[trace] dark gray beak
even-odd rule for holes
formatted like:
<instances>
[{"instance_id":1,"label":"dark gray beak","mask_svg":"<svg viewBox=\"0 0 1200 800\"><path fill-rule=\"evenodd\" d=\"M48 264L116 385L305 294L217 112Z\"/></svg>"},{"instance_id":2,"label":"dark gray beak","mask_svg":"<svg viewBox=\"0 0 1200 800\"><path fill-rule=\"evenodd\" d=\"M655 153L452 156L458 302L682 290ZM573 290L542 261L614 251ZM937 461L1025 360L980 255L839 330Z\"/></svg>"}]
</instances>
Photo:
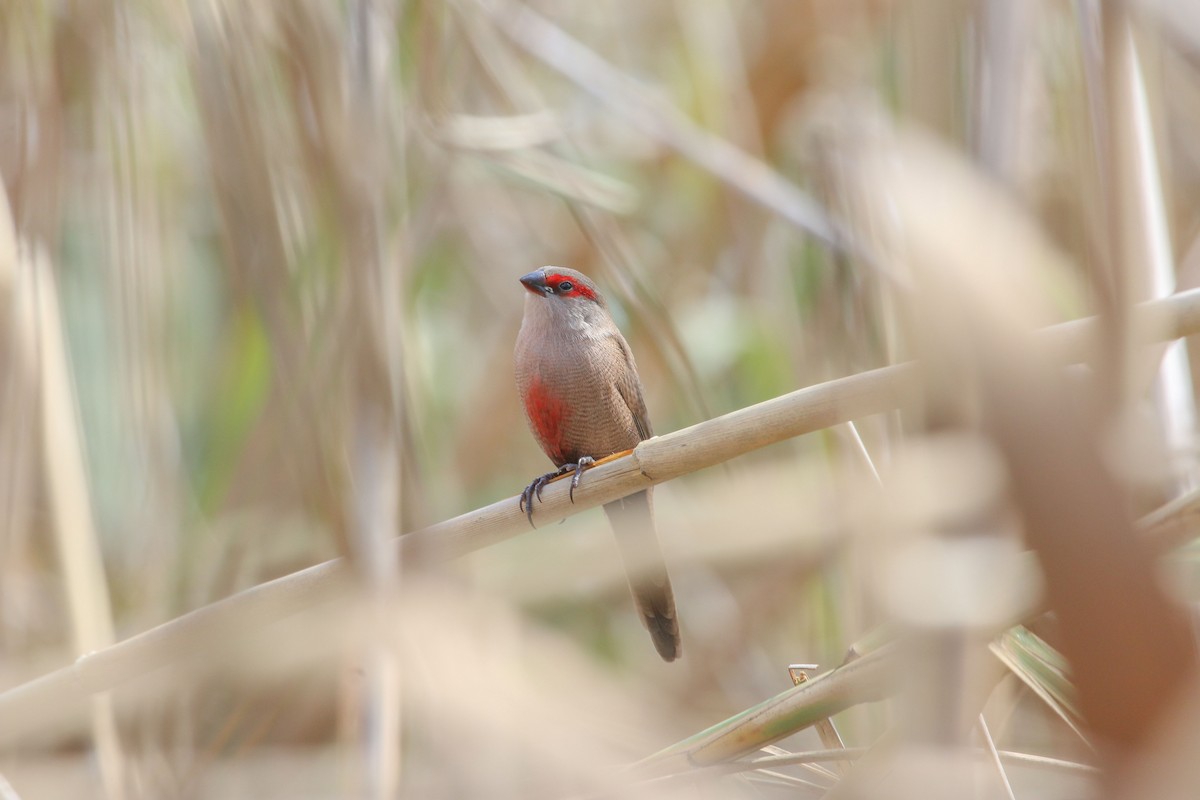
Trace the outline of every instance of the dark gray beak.
<instances>
[{"instance_id":1,"label":"dark gray beak","mask_svg":"<svg viewBox=\"0 0 1200 800\"><path fill-rule=\"evenodd\" d=\"M550 295L550 290L546 283L544 270L538 269L523 276L519 279L529 292L543 296Z\"/></svg>"}]
</instances>

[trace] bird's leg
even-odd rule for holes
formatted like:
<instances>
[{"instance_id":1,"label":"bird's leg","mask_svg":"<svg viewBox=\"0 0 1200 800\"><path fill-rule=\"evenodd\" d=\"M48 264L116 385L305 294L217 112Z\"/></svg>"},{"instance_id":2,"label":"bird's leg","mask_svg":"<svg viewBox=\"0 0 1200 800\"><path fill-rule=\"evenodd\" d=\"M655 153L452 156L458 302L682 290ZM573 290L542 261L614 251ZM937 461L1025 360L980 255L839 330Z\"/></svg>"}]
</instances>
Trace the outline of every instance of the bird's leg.
<instances>
[{"instance_id":1,"label":"bird's leg","mask_svg":"<svg viewBox=\"0 0 1200 800\"><path fill-rule=\"evenodd\" d=\"M569 491L569 499L573 505L573 492L579 485L583 471L595 464L595 460L589 456L583 456L578 459L576 464L563 465L568 468L573 467L574 471Z\"/></svg>"}]
</instances>

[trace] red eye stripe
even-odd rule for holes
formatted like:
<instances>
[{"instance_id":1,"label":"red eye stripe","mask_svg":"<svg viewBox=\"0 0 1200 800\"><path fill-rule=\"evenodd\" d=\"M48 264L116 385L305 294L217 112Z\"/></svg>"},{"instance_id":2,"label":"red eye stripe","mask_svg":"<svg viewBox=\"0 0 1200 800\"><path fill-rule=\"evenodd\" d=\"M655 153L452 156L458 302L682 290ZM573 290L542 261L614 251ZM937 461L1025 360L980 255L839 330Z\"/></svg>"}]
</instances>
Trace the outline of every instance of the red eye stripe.
<instances>
[{"instance_id":1,"label":"red eye stripe","mask_svg":"<svg viewBox=\"0 0 1200 800\"><path fill-rule=\"evenodd\" d=\"M581 296L596 301L596 296L593 290L586 286L579 280L560 274L548 274L546 277L546 283L557 291L559 284L564 281L569 281L573 288L569 291L562 294L562 296L567 297Z\"/></svg>"}]
</instances>

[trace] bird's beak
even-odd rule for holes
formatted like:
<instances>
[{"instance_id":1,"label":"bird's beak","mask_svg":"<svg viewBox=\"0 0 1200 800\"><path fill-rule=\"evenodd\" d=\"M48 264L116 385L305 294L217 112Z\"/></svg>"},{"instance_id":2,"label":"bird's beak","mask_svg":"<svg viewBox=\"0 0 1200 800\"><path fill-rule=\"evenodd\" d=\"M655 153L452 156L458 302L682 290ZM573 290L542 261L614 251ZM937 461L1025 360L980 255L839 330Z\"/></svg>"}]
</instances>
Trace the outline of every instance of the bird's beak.
<instances>
[{"instance_id":1,"label":"bird's beak","mask_svg":"<svg viewBox=\"0 0 1200 800\"><path fill-rule=\"evenodd\" d=\"M539 269L522 276L519 280L526 288L529 292L542 296L549 296L550 290L546 283L544 271Z\"/></svg>"}]
</instances>

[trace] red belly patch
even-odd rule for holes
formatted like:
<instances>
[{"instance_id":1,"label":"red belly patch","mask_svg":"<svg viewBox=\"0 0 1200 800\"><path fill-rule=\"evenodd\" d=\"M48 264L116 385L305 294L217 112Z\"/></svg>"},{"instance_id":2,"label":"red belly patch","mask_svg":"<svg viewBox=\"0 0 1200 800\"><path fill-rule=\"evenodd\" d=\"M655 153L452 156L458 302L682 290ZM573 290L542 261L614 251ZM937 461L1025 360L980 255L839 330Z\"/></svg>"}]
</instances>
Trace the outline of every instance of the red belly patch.
<instances>
[{"instance_id":1,"label":"red belly patch","mask_svg":"<svg viewBox=\"0 0 1200 800\"><path fill-rule=\"evenodd\" d=\"M539 377L534 377L529 386L524 399L525 409L536 436L544 451L556 465L564 463L563 448L567 410L567 404L559 397L551 393Z\"/></svg>"}]
</instances>

